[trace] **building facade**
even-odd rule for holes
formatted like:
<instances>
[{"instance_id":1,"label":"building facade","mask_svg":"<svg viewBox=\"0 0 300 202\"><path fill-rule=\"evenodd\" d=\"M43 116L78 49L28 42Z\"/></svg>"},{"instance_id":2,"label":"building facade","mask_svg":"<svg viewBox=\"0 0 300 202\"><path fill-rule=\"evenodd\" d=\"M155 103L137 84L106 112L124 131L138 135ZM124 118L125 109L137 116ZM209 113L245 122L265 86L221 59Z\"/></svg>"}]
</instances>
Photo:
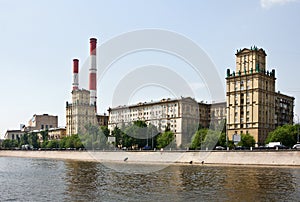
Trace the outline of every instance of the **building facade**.
<instances>
[{"instance_id":1,"label":"building facade","mask_svg":"<svg viewBox=\"0 0 300 202\"><path fill-rule=\"evenodd\" d=\"M20 130L7 130L4 136L4 139L17 140L21 138L23 136L25 132Z\"/></svg>"},{"instance_id":2,"label":"building facade","mask_svg":"<svg viewBox=\"0 0 300 202\"><path fill-rule=\"evenodd\" d=\"M90 91L83 89L77 89L72 91L72 103L66 103L66 134L69 136L73 134L77 134L84 133L85 131L85 127L89 125L90 124L95 125L97 124L96 111L96 105L94 105L90 104Z\"/></svg>"},{"instance_id":3,"label":"building facade","mask_svg":"<svg viewBox=\"0 0 300 202\"><path fill-rule=\"evenodd\" d=\"M96 115L97 121L100 126L108 126L109 116L104 113L103 115L98 114Z\"/></svg>"},{"instance_id":4,"label":"building facade","mask_svg":"<svg viewBox=\"0 0 300 202\"><path fill-rule=\"evenodd\" d=\"M54 140L59 140L65 137L66 135L66 128L61 128L62 127L58 128L52 128L48 130L48 139L52 140L56 139Z\"/></svg>"},{"instance_id":5,"label":"building facade","mask_svg":"<svg viewBox=\"0 0 300 202\"><path fill-rule=\"evenodd\" d=\"M29 132L35 130L47 130L51 128L57 128L58 126L58 116L55 116L47 114L38 115L34 114L32 118L28 121L28 126L27 126L23 129L27 132Z\"/></svg>"},{"instance_id":6,"label":"building facade","mask_svg":"<svg viewBox=\"0 0 300 202\"><path fill-rule=\"evenodd\" d=\"M268 134L278 126L288 123L293 124L293 116L294 98L275 91L275 83L276 79L275 74L275 70L268 71L266 68L266 54L263 49L255 47L251 47L251 49L244 48L243 50L238 50L236 54L236 70L232 72L228 69L227 72L226 82L227 120L227 134L229 139L232 140L233 135L243 134L248 133L253 136L257 144L263 144Z\"/></svg>"},{"instance_id":7,"label":"building facade","mask_svg":"<svg viewBox=\"0 0 300 202\"><path fill-rule=\"evenodd\" d=\"M187 147L190 143L192 137L197 130L199 126L207 128L210 127L211 120L210 115L212 110L214 114L221 115L216 120L218 124L222 117L225 118L226 112L225 103L211 104L197 103L194 99L181 97L180 99L163 99L157 102L146 102L128 106L121 106L109 109L109 120L108 125L111 132L116 126L120 128L123 126L138 120L145 121L147 124L151 124L157 127L159 132L164 132L168 126L175 135L175 140L177 147Z\"/></svg>"}]
</instances>

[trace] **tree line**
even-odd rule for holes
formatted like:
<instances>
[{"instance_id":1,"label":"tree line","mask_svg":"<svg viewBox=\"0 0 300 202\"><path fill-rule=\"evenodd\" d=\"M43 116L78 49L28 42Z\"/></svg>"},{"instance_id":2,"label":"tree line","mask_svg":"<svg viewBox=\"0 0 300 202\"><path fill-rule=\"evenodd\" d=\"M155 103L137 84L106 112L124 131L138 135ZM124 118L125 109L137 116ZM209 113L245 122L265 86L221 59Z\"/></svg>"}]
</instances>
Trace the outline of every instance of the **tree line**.
<instances>
[{"instance_id":1,"label":"tree line","mask_svg":"<svg viewBox=\"0 0 300 202\"><path fill-rule=\"evenodd\" d=\"M86 125L84 133L64 137L59 140L48 140L48 130L40 132L41 140L40 140L36 132L26 133L22 136L14 140L5 139L2 143L2 148L22 148L23 145L30 145L31 148L77 148L75 149L83 148L96 150L103 149L114 149L114 148L130 150L131 149L177 148L175 140L176 138L175 133L171 131L169 126L166 127L165 131L161 132L152 124L147 125L144 121L136 121L131 124L119 126L117 126L111 131L105 126ZM197 131L190 138L190 142L186 145L181 145L181 148L199 149L203 150L207 149L212 150L216 145L224 147L234 148L236 145L231 141L226 140L226 129L221 130L203 128L199 127ZM299 125L287 125L289 124L277 128L273 131L269 133L265 143L274 142L282 142L282 144L288 147L292 147L297 141L298 129ZM241 134L241 140L236 146L250 147L255 147L255 141L251 134ZM108 142L109 137L113 137L115 138L113 142Z\"/></svg>"}]
</instances>

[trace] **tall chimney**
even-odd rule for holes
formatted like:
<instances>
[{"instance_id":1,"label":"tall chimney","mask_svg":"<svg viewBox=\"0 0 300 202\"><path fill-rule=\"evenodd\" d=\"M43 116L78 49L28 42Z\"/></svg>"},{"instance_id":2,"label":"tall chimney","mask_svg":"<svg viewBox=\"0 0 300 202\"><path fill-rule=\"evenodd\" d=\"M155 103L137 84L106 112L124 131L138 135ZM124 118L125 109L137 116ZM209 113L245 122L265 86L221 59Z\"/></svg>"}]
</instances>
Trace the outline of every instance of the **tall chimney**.
<instances>
[{"instance_id":1,"label":"tall chimney","mask_svg":"<svg viewBox=\"0 0 300 202\"><path fill-rule=\"evenodd\" d=\"M79 60L77 59L73 59L73 85L72 83L73 87L73 90L77 90L79 86L78 70L78 68Z\"/></svg>"},{"instance_id":2,"label":"tall chimney","mask_svg":"<svg viewBox=\"0 0 300 202\"><path fill-rule=\"evenodd\" d=\"M95 38L90 38L90 62L89 77L89 81L90 99L90 104L92 105L96 105L97 97L97 74L96 57L96 49L97 39Z\"/></svg>"}]
</instances>

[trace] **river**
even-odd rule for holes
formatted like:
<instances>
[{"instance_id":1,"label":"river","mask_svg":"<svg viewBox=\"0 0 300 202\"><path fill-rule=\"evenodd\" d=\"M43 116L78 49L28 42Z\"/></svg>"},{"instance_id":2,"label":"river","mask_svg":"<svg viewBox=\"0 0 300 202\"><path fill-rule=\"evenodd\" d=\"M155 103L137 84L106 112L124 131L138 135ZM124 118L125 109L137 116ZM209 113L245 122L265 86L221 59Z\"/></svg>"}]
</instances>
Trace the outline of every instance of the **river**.
<instances>
[{"instance_id":1,"label":"river","mask_svg":"<svg viewBox=\"0 0 300 202\"><path fill-rule=\"evenodd\" d=\"M158 171L143 174L118 172L98 162L68 161L64 160L0 157L0 201L300 201L300 167L265 167L243 166L219 166L197 165L172 165ZM149 166L151 165L131 164L127 166Z\"/></svg>"}]
</instances>

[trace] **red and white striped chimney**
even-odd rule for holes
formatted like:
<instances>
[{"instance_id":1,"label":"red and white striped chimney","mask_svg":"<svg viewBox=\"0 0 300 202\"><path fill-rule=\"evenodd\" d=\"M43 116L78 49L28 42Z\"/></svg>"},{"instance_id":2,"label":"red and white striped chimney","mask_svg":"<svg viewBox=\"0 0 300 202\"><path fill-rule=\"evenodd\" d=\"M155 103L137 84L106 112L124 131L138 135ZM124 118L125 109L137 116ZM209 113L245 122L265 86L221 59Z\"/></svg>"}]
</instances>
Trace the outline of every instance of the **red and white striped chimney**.
<instances>
[{"instance_id":1,"label":"red and white striped chimney","mask_svg":"<svg viewBox=\"0 0 300 202\"><path fill-rule=\"evenodd\" d=\"M77 59L73 59L73 85L72 83L73 87L73 90L77 90L79 86L78 69L79 60Z\"/></svg>"},{"instance_id":2,"label":"red and white striped chimney","mask_svg":"<svg viewBox=\"0 0 300 202\"><path fill-rule=\"evenodd\" d=\"M97 96L97 74L96 57L96 53L97 39L95 38L90 38L90 62L89 77L89 81L90 99L90 104L96 106Z\"/></svg>"}]
</instances>

